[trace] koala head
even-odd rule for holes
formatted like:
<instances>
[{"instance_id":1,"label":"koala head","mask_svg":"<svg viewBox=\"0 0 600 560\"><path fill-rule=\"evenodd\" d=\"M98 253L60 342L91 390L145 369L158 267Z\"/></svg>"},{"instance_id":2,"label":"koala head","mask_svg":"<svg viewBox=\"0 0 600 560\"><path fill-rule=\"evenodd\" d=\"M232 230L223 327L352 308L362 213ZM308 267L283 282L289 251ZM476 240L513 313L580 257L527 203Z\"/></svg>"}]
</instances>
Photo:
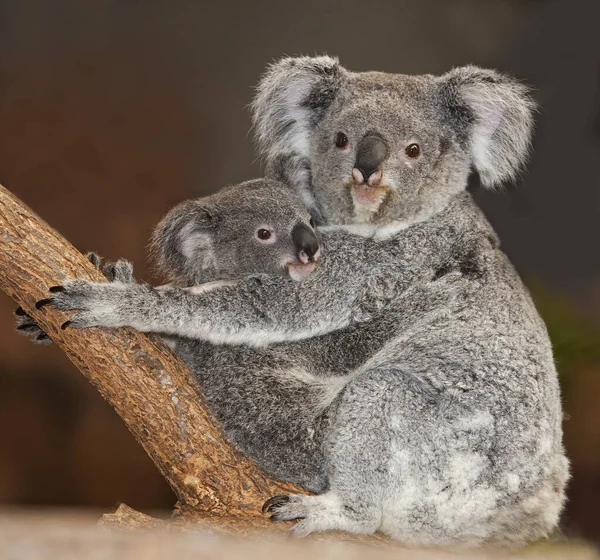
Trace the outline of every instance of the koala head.
<instances>
[{"instance_id":1,"label":"koala head","mask_svg":"<svg viewBox=\"0 0 600 560\"><path fill-rule=\"evenodd\" d=\"M161 270L173 281L181 285L189 286L215 280L239 278L243 276L258 273L288 275L295 280L300 280L313 271L320 256L319 242L314 230L314 224L299 195L288 186L271 180L258 179L225 188L210 196L183 202L170 211L155 229L151 243L151 250Z\"/></svg>"},{"instance_id":2,"label":"koala head","mask_svg":"<svg viewBox=\"0 0 600 560\"><path fill-rule=\"evenodd\" d=\"M376 72L353 73L342 68L336 59L328 57L284 58L272 65L261 80L253 106L253 117L259 149L266 158L268 172L294 185L316 216L331 224L382 224L419 221L442 209L455 194L465 189L470 171L476 169L484 186L493 187L515 177L528 157L535 105L525 86L504 74L471 66L457 68L441 76L391 74Z\"/></svg>"}]
</instances>

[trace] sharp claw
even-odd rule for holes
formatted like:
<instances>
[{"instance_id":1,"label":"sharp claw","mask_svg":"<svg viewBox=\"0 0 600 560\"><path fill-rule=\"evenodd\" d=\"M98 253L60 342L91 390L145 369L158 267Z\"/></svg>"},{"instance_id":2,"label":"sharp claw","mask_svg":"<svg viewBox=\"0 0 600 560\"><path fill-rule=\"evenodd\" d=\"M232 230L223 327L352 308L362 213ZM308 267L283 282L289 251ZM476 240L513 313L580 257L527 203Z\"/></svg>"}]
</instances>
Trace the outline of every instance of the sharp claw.
<instances>
[{"instance_id":1,"label":"sharp claw","mask_svg":"<svg viewBox=\"0 0 600 560\"><path fill-rule=\"evenodd\" d=\"M48 340L50 338L44 333L40 333L36 338L37 342L38 341Z\"/></svg>"},{"instance_id":2,"label":"sharp claw","mask_svg":"<svg viewBox=\"0 0 600 560\"><path fill-rule=\"evenodd\" d=\"M286 495L278 495L272 497L265 502L262 507L262 513L264 514L268 512L272 512L281 504L289 502L290 498Z\"/></svg>"},{"instance_id":3,"label":"sharp claw","mask_svg":"<svg viewBox=\"0 0 600 560\"><path fill-rule=\"evenodd\" d=\"M49 291L52 293L61 293L65 291L65 290L64 286L60 285L56 285L58 286L53 286L49 288Z\"/></svg>"},{"instance_id":4,"label":"sharp claw","mask_svg":"<svg viewBox=\"0 0 600 560\"><path fill-rule=\"evenodd\" d=\"M53 298L45 298L36 302L35 306L38 310L47 305L52 303L53 302Z\"/></svg>"},{"instance_id":5,"label":"sharp claw","mask_svg":"<svg viewBox=\"0 0 600 560\"><path fill-rule=\"evenodd\" d=\"M18 316L24 316L27 314L22 307L18 307L15 311L15 314Z\"/></svg>"},{"instance_id":6,"label":"sharp claw","mask_svg":"<svg viewBox=\"0 0 600 560\"><path fill-rule=\"evenodd\" d=\"M22 324L17 326L16 329L22 331L27 330L32 328L32 324L30 323L25 323L27 324Z\"/></svg>"},{"instance_id":7,"label":"sharp claw","mask_svg":"<svg viewBox=\"0 0 600 560\"><path fill-rule=\"evenodd\" d=\"M72 321L68 320L61 325L61 329L64 330L72 324Z\"/></svg>"}]
</instances>

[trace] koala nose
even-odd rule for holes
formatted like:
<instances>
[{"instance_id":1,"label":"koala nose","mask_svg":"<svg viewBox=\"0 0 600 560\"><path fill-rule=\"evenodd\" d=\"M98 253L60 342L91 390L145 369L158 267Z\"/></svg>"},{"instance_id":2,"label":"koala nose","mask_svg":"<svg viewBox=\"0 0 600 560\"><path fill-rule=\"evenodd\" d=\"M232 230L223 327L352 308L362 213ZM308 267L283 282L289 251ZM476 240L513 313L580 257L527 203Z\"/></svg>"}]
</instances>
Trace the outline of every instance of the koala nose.
<instances>
[{"instance_id":1,"label":"koala nose","mask_svg":"<svg viewBox=\"0 0 600 560\"><path fill-rule=\"evenodd\" d=\"M383 173L382 170L382 164L387 159L389 152L387 144L381 136L377 134L368 134L361 139L357 147L357 151L355 164L352 173L354 180L360 184L364 182L371 186L378 186L381 182Z\"/></svg>"},{"instance_id":2,"label":"koala nose","mask_svg":"<svg viewBox=\"0 0 600 560\"><path fill-rule=\"evenodd\" d=\"M292 237L299 261L304 264L318 260L320 253L319 241L313 230L307 225L299 222L292 230Z\"/></svg>"}]
</instances>

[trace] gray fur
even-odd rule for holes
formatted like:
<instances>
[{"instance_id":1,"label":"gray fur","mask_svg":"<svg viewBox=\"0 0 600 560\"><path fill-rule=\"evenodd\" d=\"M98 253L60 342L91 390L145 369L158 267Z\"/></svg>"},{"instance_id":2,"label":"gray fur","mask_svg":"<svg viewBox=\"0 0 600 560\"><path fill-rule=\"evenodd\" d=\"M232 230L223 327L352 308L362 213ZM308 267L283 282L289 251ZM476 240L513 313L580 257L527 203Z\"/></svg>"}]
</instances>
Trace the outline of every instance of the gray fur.
<instances>
[{"instance_id":1,"label":"gray fur","mask_svg":"<svg viewBox=\"0 0 600 560\"><path fill-rule=\"evenodd\" d=\"M200 339L180 344L180 352L189 361L235 442L270 472L320 490L319 496L292 496L271 506L276 519L301 519L293 529L299 534L336 529L365 533L381 531L408 544L434 546L519 545L548 535L557 525L569 471L562 444L560 392L547 333L524 286L498 245L493 230L465 190L470 169L475 168L488 187L512 176L523 166L529 145L532 103L522 86L504 75L467 66L440 77L347 72L332 58L287 59L271 67L259 88L254 110L257 135L271 173L288 177L329 226L321 230L323 257L315 272L300 283L276 275L256 274L199 295L176 288L160 292L138 284L102 284L73 280L53 300L60 309L76 309L76 326L126 326ZM384 188L380 196L363 196L352 176L356 144L366 134L377 133L388 144L390 156L382 165ZM407 160L404 148L415 141L423 148L419 159ZM341 129L351 140L346 150L336 149L333 139ZM264 385L253 386L264 372ZM239 420L232 406L240 406Z\"/></svg>"}]
</instances>

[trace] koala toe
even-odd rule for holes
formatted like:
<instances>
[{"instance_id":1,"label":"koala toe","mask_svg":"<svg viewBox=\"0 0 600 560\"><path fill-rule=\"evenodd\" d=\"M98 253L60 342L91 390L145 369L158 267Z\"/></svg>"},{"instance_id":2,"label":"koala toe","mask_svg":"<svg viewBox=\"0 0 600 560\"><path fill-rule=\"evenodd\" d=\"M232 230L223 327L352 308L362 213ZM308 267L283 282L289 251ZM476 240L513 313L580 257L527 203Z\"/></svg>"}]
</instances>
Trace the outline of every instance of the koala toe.
<instances>
[{"instance_id":1,"label":"koala toe","mask_svg":"<svg viewBox=\"0 0 600 560\"><path fill-rule=\"evenodd\" d=\"M103 265L101 270L109 282L115 282L130 283L134 282L133 269L133 265L127 261L122 259L115 262L109 262Z\"/></svg>"},{"instance_id":2,"label":"koala toe","mask_svg":"<svg viewBox=\"0 0 600 560\"><path fill-rule=\"evenodd\" d=\"M50 344L52 341L48 336L35 321L32 317L27 314L22 308L18 308L16 312L15 312L17 316L16 327L17 332L22 335L27 337L34 342L38 344Z\"/></svg>"},{"instance_id":3,"label":"koala toe","mask_svg":"<svg viewBox=\"0 0 600 560\"><path fill-rule=\"evenodd\" d=\"M101 267L101 263L102 259L99 255L94 252L88 252L86 255L87 259L93 264L95 268L100 269Z\"/></svg>"},{"instance_id":4,"label":"koala toe","mask_svg":"<svg viewBox=\"0 0 600 560\"><path fill-rule=\"evenodd\" d=\"M289 496L285 495L277 495L272 497L265 502L262 507L262 513L272 512L276 510L278 506L289 501Z\"/></svg>"},{"instance_id":5,"label":"koala toe","mask_svg":"<svg viewBox=\"0 0 600 560\"><path fill-rule=\"evenodd\" d=\"M291 495L289 496L276 496L266 501L263 507L263 512L271 513L270 519L274 521L285 521L305 518L308 512L303 499L307 496L297 495Z\"/></svg>"}]
</instances>

